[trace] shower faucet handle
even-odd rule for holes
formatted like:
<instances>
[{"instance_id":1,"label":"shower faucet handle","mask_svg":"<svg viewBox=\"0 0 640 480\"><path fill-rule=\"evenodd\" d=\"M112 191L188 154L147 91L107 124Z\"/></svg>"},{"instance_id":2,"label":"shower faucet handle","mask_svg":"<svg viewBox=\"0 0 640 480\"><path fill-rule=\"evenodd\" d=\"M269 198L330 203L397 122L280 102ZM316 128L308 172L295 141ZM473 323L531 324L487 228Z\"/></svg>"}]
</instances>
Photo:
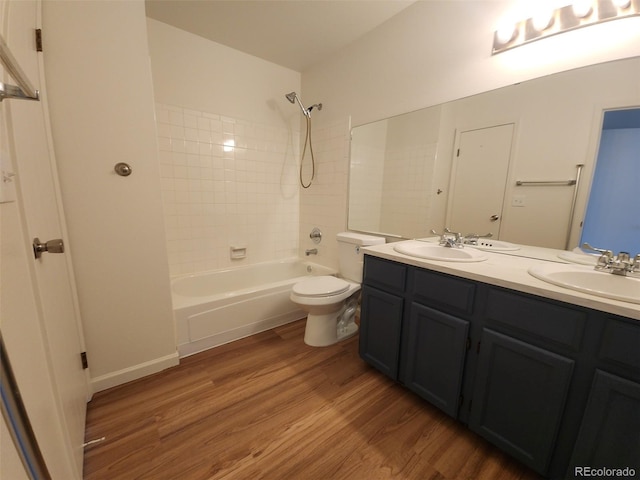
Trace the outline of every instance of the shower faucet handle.
<instances>
[{"instance_id":1,"label":"shower faucet handle","mask_svg":"<svg viewBox=\"0 0 640 480\"><path fill-rule=\"evenodd\" d=\"M322 237L322 233L319 228L315 227L314 228L310 234L309 237L312 239L313 243L318 244L321 242Z\"/></svg>"}]
</instances>

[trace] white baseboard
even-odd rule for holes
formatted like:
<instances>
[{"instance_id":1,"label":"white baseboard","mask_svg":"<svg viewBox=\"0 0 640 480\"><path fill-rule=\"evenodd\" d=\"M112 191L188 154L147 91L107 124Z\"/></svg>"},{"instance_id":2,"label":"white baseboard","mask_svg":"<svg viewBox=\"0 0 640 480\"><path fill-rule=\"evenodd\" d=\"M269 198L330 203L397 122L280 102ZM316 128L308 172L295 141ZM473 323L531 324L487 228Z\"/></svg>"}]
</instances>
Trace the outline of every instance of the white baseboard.
<instances>
[{"instance_id":1,"label":"white baseboard","mask_svg":"<svg viewBox=\"0 0 640 480\"><path fill-rule=\"evenodd\" d=\"M121 370L96 377L91 379L91 384L92 392L94 393L132 381L161 371L179 364L179 356L177 351L175 353L133 366Z\"/></svg>"}]
</instances>

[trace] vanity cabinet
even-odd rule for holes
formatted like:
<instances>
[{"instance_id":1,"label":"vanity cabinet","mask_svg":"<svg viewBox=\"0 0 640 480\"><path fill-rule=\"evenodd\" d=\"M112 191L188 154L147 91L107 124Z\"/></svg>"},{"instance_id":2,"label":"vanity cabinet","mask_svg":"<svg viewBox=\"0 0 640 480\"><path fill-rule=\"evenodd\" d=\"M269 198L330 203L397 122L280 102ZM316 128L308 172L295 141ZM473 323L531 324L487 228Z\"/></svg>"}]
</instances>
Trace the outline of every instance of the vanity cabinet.
<instances>
[{"instance_id":1,"label":"vanity cabinet","mask_svg":"<svg viewBox=\"0 0 640 480\"><path fill-rule=\"evenodd\" d=\"M484 297L485 301L478 319L481 329L480 337L476 343L477 363L472 393L473 404L470 410L469 427L537 472L546 473L550 466L573 378L575 359L582 348L588 315L586 310L487 285Z\"/></svg>"},{"instance_id":2,"label":"vanity cabinet","mask_svg":"<svg viewBox=\"0 0 640 480\"><path fill-rule=\"evenodd\" d=\"M549 478L583 478L575 475L575 466L619 468L630 467L640 470L640 322L590 309L372 256L366 254L359 353L363 359L542 475Z\"/></svg>"},{"instance_id":3,"label":"vanity cabinet","mask_svg":"<svg viewBox=\"0 0 640 480\"><path fill-rule=\"evenodd\" d=\"M451 416L456 418L461 399L461 393L465 356L467 350L469 322L427 307L414 303L411 307L407 332L407 347L404 356L402 382L410 389Z\"/></svg>"},{"instance_id":4,"label":"vanity cabinet","mask_svg":"<svg viewBox=\"0 0 640 480\"><path fill-rule=\"evenodd\" d=\"M584 467L620 469L630 468L636 471L636 475L640 474L640 384L598 369L595 373L591 391L566 478L579 478L585 476L578 474Z\"/></svg>"},{"instance_id":5,"label":"vanity cabinet","mask_svg":"<svg viewBox=\"0 0 640 480\"><path fill-rule=\"evenodd\" d=\"M597 468L635 469L635 476L640 476L640 328L631 321L615 317L605 316L596 358L595 369L586 407L583 416L566 477L571 478L583 478L582 472L584 467Z\"/></svg>"},{"instance_id":6,"label":"vanity cabinet","mask_svg":"<svg viewBox=\"0 0 640 480\"><path fill-rule=\"evenodd\" d=\"M394 380L398 380L400 339L405 302L403 296L405 288L407 267L398 263L375 259L364 263L364 283L362 291L360 329L359 340L359 350L361 358Z\"/></svg>"},{"instance_id":7,"label":"vanity cabinet","mask_svg":"<svg viewBox=\"0 0 640 480\"><path fill-rule=\"evenodd\" d=\"M470 346L469 329L469 317L473 314L475 293L475 283L422 269L412 268L408 272L409 282L407 292L409 307L406 318L403 336L400 371L400 379L404 385L423 398L453 417L457 419L462 397L463 375L467 350Z\"/></svg>"},{"instance_id":8,"label":"vanity cabinet","mask_svg":"<svg viewBox=\"0 0 640 480\"><path fill-rule=\"evenodd\" d=\"M489 329L482 329L481 346L472 397L473 401L469 422L469 427L511 455L538 472L546 472L553 454L556 438L561 423L575 361Z\"/></svg>"},{"instance_id":9,"label":"vanity cabinet","mask_svg":"<svg viewBox=\"0 0 640 480\"><path fill-rule=\"evenodd\" d=\"M365 285L362 290L361 317L359 343L359 350L361 358L394 380L398 379L398 369L401 328L404 302L401 297Z\"/></svg>"}]
</instances>

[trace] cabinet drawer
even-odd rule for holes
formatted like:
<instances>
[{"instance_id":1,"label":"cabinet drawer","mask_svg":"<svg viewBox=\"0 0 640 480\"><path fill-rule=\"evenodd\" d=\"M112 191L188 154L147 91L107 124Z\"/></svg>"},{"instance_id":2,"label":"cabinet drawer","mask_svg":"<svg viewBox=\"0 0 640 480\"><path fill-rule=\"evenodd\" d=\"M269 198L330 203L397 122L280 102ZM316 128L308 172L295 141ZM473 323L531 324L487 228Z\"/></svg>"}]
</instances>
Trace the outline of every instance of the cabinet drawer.
<instances>
[{"instance_id":1,"label":"cabinet drawer","mask_svg":"<svg viewBox=\"0 0 640 480\"><path fill-rule=\"evenodd\" d=\"M633 323L621 321L614 318L608 318L606 322L598 356L602 360L626 367L630 368L636 373L640 374L640 322Z\"/></svg>"},{"instance_id":2,"label":"cabinet drawer","mask_svg":"<svg viewBox=\"0 0 640 480\"><path fill-rule=\"evenodd\" d=\"M405 289L407 268L405 265L366 255L365 254L364 273L364 283L370 285L376 286L384 290L388 290L402 295Z\"/></svg>"},{"instance_id":3,"label":"cabinet drawer","mask_svg":"<svg viewBox=\"0 0 640 480\"><path fill-rule=\"evenodd\" d=\"M429 305L435 306L450 313L470 315L473 311L476 288L476 283L444 274L416 268L412 270L413 274L413 293L415 301Z\"/></svg>"},{"instance_id":4,"label":"cabinet drawer","mask_svg":"<svg viewBox=\"0 0 640 480\"><path fill-rule=\"evenodd\" d=\"M523 294L491 288L488 295L486 310L486 319L488 323L498 323L520 332L552 342L576 352L580 350L587 317L586 311L559 304Z\"/></svg>"}]
</instances>

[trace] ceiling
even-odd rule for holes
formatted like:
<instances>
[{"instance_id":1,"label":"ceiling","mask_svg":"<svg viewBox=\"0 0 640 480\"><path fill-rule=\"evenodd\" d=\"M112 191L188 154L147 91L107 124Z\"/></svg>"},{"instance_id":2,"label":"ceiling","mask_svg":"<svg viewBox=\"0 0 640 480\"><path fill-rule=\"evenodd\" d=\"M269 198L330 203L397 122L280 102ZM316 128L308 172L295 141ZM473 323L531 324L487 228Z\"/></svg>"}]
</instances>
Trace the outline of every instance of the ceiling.
<instances>
[{"instance_id":1,"label":"ceiling","mask_svg":"<svg viewBox=\"0 0 640 480\"><path fill-rule=\"evenodd\" d=\"M414 0L190 0L146 0L146 13L148 17L173 26L235 49L300 72L336 52L386 21L416 1Z\"/></svg>"}]
</instances>

